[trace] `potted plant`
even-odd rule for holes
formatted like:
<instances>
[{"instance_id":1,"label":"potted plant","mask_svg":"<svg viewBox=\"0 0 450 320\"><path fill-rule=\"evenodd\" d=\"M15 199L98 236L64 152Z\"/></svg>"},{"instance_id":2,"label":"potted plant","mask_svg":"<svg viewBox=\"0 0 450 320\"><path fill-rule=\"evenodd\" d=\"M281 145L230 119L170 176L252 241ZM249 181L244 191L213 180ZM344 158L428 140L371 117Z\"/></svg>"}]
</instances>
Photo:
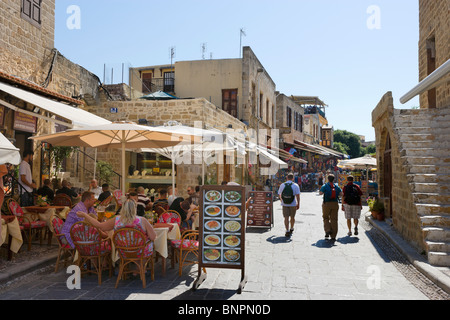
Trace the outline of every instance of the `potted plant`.
<instances>
[{"instance_id":1,"label":"potted plant","mask_svg":"<svg viewBox=\"0 0 450 320\"><path fill-rule=\"evenodd\" d=\"M368 198L367 201L369 208L372 214L372 217L377 220L382 221L384 220L384 210L385 210L383 202L381 201L377 198Z\"/></svg>"}]
</instances>

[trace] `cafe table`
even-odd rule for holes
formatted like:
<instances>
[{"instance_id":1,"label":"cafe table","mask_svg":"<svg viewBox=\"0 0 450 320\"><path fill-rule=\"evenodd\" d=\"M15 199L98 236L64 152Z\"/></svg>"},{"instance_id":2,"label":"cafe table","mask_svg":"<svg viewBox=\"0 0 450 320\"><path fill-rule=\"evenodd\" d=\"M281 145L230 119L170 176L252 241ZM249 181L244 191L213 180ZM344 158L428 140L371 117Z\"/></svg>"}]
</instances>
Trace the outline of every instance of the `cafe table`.
<instances>
[{"instance_id":1,"label":"cafe table","mask_svg":"<svg viewBox=\"0 0 450 320\"><path fill-rule=\"evenodd\" d=\"M17 219L9 219L8 216L2 216L1 224L2 231L0 239L0 245L6 242L6 239L8 239L8 260L11 260L12 256L12 253L18 253L23 243L22 233Z\"/></svg>"},{"instance_id":2,"label":"cafe table","mask_svg":"<svg viewBox=\"0 0 450 320\"><path fill-rule=\"evenodd\" d=\"M169 227L165 227L163 223L161 228L159 225L162 224L156 224L153 226L157 236L154 242L154 249L162 258L162 266L163 276L165 275L166 269L166 260L168 256L168 240L181 240L181 234L179 226L177 223L170 223L174 227L169 231Z\"/></svg>"},{"instance_id":3,"label":"cafe table","mask_svg":"<svg viewBox=\"0 0 450 320\"><path fill-rule=\"evenodd\" d=\"M66 217L69 211L70 213L70 208L65 206L29 206L24 208L24 215L32 219L29 215L36 214L39 216L39 220L45 221L47 226L50 231L48 239L48 244L50 247L52 240L52 235L54 231L53 229L52 220L55 215L56 215L65 220Z\"/></svg>"}]
</instances>

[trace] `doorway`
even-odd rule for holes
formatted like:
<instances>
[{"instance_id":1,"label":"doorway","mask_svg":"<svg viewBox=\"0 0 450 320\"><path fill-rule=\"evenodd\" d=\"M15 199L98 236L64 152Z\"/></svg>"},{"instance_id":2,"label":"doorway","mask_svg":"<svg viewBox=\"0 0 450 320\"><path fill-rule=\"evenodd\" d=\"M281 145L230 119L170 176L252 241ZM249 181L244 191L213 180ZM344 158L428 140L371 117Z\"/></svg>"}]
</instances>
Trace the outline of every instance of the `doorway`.
<instances>
[{"instance_id":1,"label":"doorway","mask_svg":"<svg viewBox=\"0 0 450 320\"><path fill-rule=\"evenodd\" d=\"M392 203L392 152L390 135L388 133L386 140L384 155L383 170L383 176L384 186L383 197L388 200L386 211L387 211L391 218L393 218Z\"/></svg>"}]
</instances>

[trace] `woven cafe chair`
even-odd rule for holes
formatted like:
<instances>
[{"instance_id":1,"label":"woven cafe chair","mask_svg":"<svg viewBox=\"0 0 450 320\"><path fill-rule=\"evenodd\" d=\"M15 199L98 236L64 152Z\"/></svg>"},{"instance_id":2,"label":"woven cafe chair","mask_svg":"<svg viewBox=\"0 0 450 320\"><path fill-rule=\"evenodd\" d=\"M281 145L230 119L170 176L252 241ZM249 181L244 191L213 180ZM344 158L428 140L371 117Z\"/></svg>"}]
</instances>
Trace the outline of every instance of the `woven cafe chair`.
<instances>
[{"instance_id":1,"label":"woven cafe chair","mask_svg":"<svg viewBox=\"0 0 450 320\"><path fill-rule=\"evenodd\" d=\"M141 280L144 288L146 288L146 280L145 276L146 270L151 269L151 280L154 281L154 253L152 241L147 239L144 233L134 228L123 228L116 230L113 236L113 242L120 258L120 263L119 272L115 287L116 289L122 276L124 276L129 273L135 272L128 267L131 265L135 265L138 267ZM151 248L149 249L150 244L151 244Z\"/></svg>"},{"instance_id":2,"label":"woven cafe chair","mask_svg":"<svg viewBox=\"0 0 450 320\"><path fill-rule=\"evenodd\" d=\"M42 246L42 230L47 227L46 222L38 220L38 216L35 214L30 214L32 219L25 217L24 212L21 206L13 199L7 199L7 206L10 214L16 216L19 223L20 229L27 239L28 247L28 251L32 250L31 249L31 244L33 236L33 233L39 234L40 242Z\"/></svg>"},{"instance_id":3,"label":"woven cafe chair","mask_svg":"<svg viewBox=\"0 0 450 320\"><path fill-rule=\"evenodd\" d=\"M58 270L61 257L64 257L64 267L68 266L69 258L73 261L75 251L76 250L72 249L65 236L66 235L61 233L64 222L60 217L54 216L51 222L53 227L54 232L54 236L55 236L58 242L59 247L58 256L56 263L55 270L55 274Z\"/></svg>"},{"instance_id":4,"label":"woven cafe chair","mask_svg":"<svg viewBox=\"0 0 450 320\"><path fill-rule=\"evenodd\" d=\"M173 269L175 266L175 259L178 260L179 266L179 277L182 273L183 266L198 263L199 251L199 240L198 242L199 232L196 230L187 230L183 235L181 240L171 240L170 242L172 254L171 265ZM192 253L196 258L192 260L187 260L188 256ZM203 267L203 270L206 274L206 271Z\"/></svg>"},{"instance_id":5,"label":"woven cafe chair","mask_svg":"<svg viewBox=\"0 0 450 320\"><path fill-rule=\"evenodd\" d=\"M103 267L108 264L109 268L109 276L112 277L113 268L111 256L111 244L109 239L102 239L99 230L83 220L73 225L70 231L70 235L78 254L77 264L81 269L81 275L92 273L98 275L98 284L101 285ZM93 271L86 266L90 264L93 265Z\"/></svg>"},{"instance_id":6,"label":"woven cafe chair","mask_svg":"<svg viewBox=\"0 0 450 320\"><path fill-rule=\"evenodd\" d=\"M172 210L169 210L164 212L158 216L158 223L177 223L180 227L181 222L181 218L180 214L176 211Z\"/></svg>"},{"instance_id":7,"label":"woven cafe chair","mask_svg":"<svg viewBox=\"0 0 450 320\"><path fill-rule=\"evenodd\" d=\"M61 193L56 195L53 201L53 205L56 206L63 206L67 207L72 208L72 199L68 195Z\"/></svg>"}]
</instances>

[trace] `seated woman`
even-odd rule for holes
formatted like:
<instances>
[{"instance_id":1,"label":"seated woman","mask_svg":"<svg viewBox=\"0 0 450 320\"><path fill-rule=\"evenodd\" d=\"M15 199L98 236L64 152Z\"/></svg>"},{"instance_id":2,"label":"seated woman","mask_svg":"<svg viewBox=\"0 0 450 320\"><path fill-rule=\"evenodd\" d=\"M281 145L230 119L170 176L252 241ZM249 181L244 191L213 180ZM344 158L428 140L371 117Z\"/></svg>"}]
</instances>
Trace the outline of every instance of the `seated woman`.
<instances>
[{"instance_id":1,"label":"seated woman","mask_svg":"<svg viewBox=\"0 0 450 320\"><path fill-rule=\"evenodd\" d=\"M185 230L192 229L192 225L195 218L193 211L196 207L194 204L190 204L188 200L184 200L182 197L178 197L180 198L175 199L169 209L169 210L173 210L178 212L180 214L181 218L181 222L180 229L182 233Z\"/></svg>"},{"instance_id":2,"label":"seated woman","mask_svg":"<svg viewBox=\"0 0 450 320\"><path fill-rule=\"evenodd\" d=\"M125 201L120 212L120 216L117 216L113 219L101 223L96 219L83 212L77 212L78 216L85 219L95 227L102 231L107 232L112 230L116 231L122 228L134 228L144 233L147 237L149 239L153 241L156 239L156 234L151 224L145 218L137 216L137 205L135 201L130 199ZM145 254L150 254L153 250L153 243L149 243L149 244L145 250Z\"/></svg>"}]
</instances>

